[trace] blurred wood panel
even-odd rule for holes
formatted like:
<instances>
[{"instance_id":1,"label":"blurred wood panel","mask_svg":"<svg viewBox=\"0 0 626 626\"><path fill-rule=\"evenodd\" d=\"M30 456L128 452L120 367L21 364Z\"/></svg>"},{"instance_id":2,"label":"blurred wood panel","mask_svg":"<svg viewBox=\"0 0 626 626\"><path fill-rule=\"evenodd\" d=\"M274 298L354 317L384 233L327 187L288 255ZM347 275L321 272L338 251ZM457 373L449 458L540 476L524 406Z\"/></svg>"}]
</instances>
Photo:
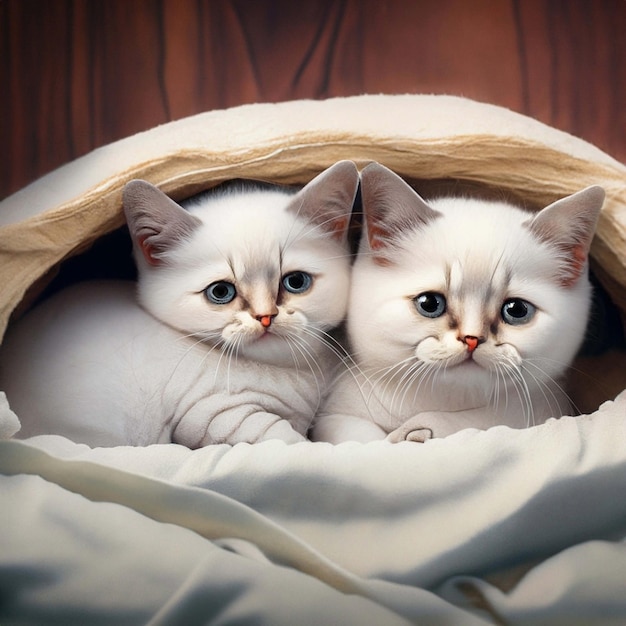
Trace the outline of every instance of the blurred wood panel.
<instances>
[{"instance_id":1,"label":"blurred wood panel","mask_svg":"<svg viewBox=\"0 0 626 626\"><path fill-rule=\"evenodd\" d=\"M591 141L624 162L626 155L626 0L327 0L47 0L0 0L0 146L0 199L57 166L104 144L167 121L207 110L258 101L272 102L300 98L320 98L366 93L440 93L457 94L506 106Z\"/></svg>"}]
</instances>

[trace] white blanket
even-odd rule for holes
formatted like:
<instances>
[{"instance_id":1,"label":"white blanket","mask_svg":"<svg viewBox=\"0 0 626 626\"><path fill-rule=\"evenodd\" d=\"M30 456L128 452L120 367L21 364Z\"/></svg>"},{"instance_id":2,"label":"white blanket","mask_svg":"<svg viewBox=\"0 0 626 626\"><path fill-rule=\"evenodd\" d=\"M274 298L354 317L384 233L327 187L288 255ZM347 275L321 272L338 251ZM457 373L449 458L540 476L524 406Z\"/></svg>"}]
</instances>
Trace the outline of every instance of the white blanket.
<instances>
[{"instance_id":1,"label":"white blanket","mask_svg":"<svg viewBox=\"0 0 626 626\"><path fill-rule=\"evenodd\" d=\"M625 392L591 416L556 420L521 432L498 426L486 432L470 430L424 444L345 444L303 443L289 446L281 442L213 446L193 451L177 445L91 449L54 436L0 442L0 623L56 623L175 624L223 623L262 624L551 624L626 624L626 396ZM0 420L11 416L4 404Z\"/></svg>"}]
</instances>

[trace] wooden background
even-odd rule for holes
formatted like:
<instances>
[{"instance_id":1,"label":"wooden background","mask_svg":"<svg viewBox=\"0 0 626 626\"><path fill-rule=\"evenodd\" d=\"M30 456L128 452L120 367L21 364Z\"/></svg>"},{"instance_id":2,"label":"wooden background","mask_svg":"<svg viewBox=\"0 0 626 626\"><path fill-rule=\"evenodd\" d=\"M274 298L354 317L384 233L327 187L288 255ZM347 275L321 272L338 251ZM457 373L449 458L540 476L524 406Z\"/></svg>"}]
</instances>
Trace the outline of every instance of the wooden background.
<instances>
[{"instance_id":1,"label":"wooden background","mask_svg":"<svg viewBox=\"0 0 626 626\"><path fill-rule=\"evenodd\" d=\"M0 0L0 147L0 199L44 173L99 146L150 127L197 112L252 102L326 97L366 93L449 93L503 105L589 140L622 161L626 161L626 0Z\"/></svg>"}]
</instances>

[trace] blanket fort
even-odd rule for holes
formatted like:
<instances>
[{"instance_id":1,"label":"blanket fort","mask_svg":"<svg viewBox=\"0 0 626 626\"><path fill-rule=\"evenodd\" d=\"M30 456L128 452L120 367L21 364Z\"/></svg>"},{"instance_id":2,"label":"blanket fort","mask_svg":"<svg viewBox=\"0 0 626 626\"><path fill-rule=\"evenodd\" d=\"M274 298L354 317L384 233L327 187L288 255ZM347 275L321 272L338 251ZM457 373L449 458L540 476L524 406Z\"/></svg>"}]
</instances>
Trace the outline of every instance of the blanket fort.
<instances>
[{"instance_id":1,"label":"blanket fort","mask_svg":"<svg viewBox=\"0 0 626 626\"><path fill-rule=\"evenodd\" d=\"M0 622L43 622L52 615L64 622L184 623L237 620L242 623L457 624L626 624L626 391L582 417L563 417L519 432L501 426L486 431L468 430L424 444L340 444L266 442L258 445L212 446L194 451L175 445L91 449L55 435L20 441L11 438L19 423L3 393L0 403ZM0 203L0 332L36 296L61 261L79 253L122 224L121 191L133 177L149 180L177 199L237 177L300 185L337 160L378 161L410 180L458 179L508 191L532 206L541 206L595 183L608 192L592 249L594 272L622 314L626 311L626 168L590 144L506 109L448 96L363 96L340 99L251 105L188 117L105 146L47 175Z\"/></svg>"}]
</instances>

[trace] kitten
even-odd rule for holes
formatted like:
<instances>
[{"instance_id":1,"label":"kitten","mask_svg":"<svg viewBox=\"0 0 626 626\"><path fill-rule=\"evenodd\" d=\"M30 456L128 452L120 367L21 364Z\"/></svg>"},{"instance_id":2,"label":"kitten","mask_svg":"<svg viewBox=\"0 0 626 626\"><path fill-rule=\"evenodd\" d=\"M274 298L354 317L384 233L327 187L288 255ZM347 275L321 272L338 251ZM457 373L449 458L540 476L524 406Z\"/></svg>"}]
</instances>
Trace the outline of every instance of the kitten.
<instances>
[{"instance_id":1,"label":"kitten","mask_svg":"<svg viewBox=\"0 0 626 626\"><path fill-rule=\"evenodd\" d=\"M507 203L450 197L426 203L410 186L387 168L375 163L366 167L360 177L365 226L354 270L346 329L356 365L354 377L342 376L313 426L312 438L336 443L346 440L368 441L387 437L390 441L415 440L446 436L467 426L484 429L501 423L519 429L571 411L560 381L583 340L590 303L590 286L587 276L587 255L604 197L601 187L591 187L556 202L533 215Z\"/></svg>"},{"instance_id":2,"label":"kitten","mask_svg":"<svg viewBox=\"0 0 626 626\"><path fill-rule=\"evenodd\" d=\"M55 433L92 446L143 445L173 441L194 448L214 443L255 442L276 437L288 442L303 441L337 360L328 332L344 320L349 288L350 258L346 233L359 180L355 164L343 160L322 173L298 192L247 186L243 190L205 193L179 205L145 181L131 181L124 190L124 206L139 273L138 284L113 282L79 284L53 297L13 326L2 348L1 386L22 423L21 437Z\"/></svg>"}]
</instances>

